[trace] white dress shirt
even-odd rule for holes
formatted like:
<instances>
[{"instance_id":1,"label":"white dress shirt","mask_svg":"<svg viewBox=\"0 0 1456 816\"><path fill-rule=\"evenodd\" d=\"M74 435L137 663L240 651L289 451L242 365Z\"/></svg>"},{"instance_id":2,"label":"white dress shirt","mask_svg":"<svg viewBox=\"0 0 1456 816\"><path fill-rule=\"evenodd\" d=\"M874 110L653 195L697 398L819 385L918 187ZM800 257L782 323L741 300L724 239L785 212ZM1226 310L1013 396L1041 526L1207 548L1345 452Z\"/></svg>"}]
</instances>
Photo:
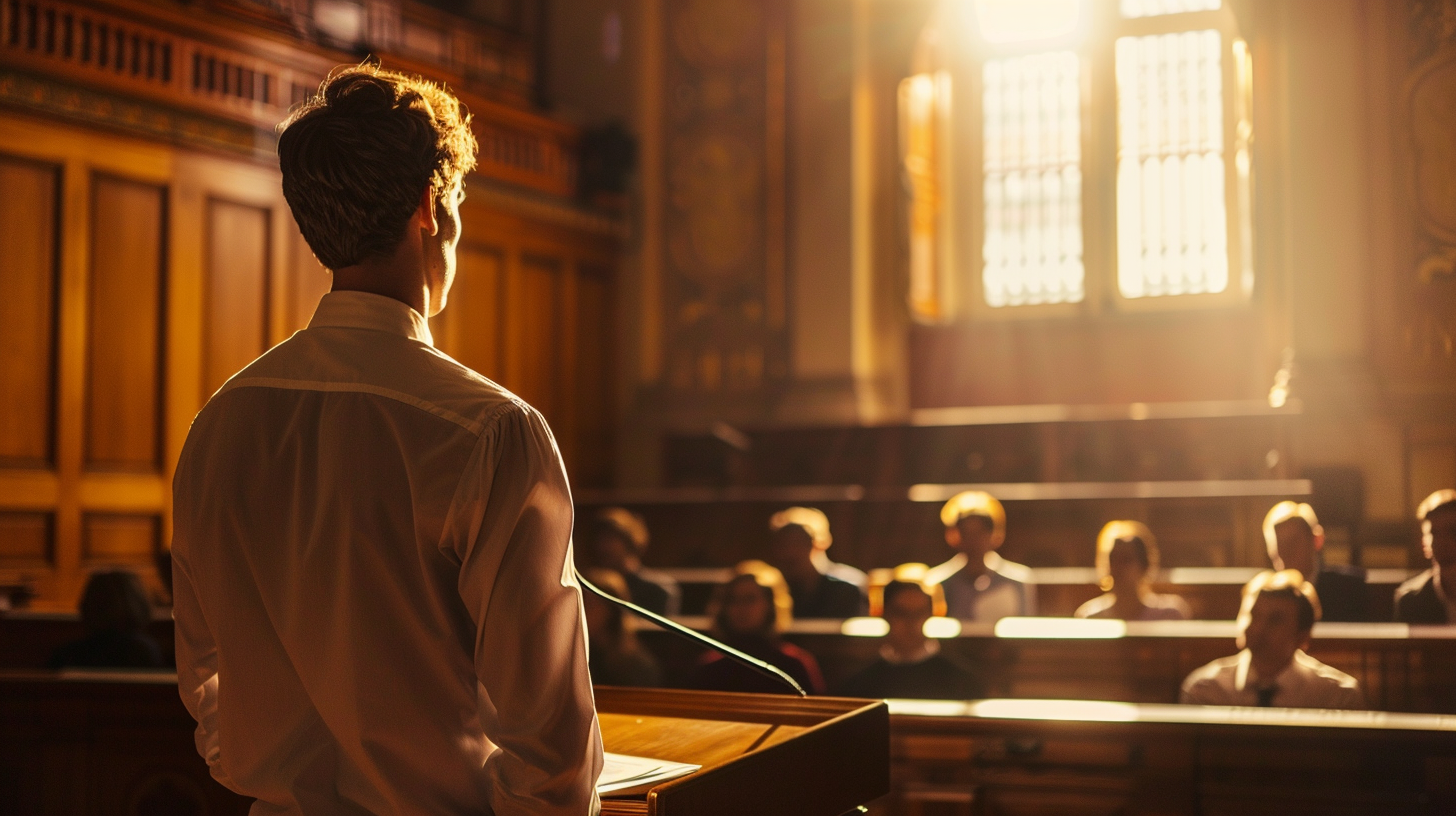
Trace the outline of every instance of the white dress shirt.
<instances>
[{"instance_id":1,"label":"white dress shirt","mask_svg":"<svg viewBox=\"0 0 1456 816\"><path fill-rule=\"evenodd\" d=\"M569 566L573 510L560 456L543 418L518 398L434 349L425 318L400 301L356 291L325 295L309 326L228 380L194 420L175 475L173 549L177 662L181 696L198 723L197 744L217 780L256 801L251 814L586 814L598 808L595 785L603 760L589 674L580 592Z\"/></svg>"},{"instance_id":2,"label":"white dress shirt","mask_svg":"<svg viewBox=\"0 0 1456 816\"><path fill-rule=\"evenodd\" d=\"M1352 677L1319 661L1300 650L1296 651L1293 660L1278 676L1268 681L1253 676L1251 653L1246 649L1236 655L1216 660L1192 672L1183 683L1179 702L1187 704L1231 706L1258 706L1260 689L1275 688L1270 705L1275 707L1361 710L1367 707L1357 681Z\"/></svg>"}]
</instances>

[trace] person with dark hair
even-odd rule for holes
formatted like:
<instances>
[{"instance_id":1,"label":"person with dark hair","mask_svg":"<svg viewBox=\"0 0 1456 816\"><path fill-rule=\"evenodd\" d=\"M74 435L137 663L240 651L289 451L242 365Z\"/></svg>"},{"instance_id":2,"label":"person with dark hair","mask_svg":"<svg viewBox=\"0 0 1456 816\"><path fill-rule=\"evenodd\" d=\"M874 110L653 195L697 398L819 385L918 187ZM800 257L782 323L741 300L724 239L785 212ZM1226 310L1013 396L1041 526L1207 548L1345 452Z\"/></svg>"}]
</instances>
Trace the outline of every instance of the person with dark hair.
<instances>
[{"instance_id":1,"label":"person with dark hair","mask_svg":"<svg viewBox=\"0 0 1456 816\"><path fill-rule=\"evenodd\" d=\"M81 622L86 633L83 638L57 647L48 661L48 668L162 668L166 666L160 647L148 632L151 616L151 608L141 581L136 574L128 570L120 569L93 573L85 584L79 609Z\"/></svg>"},{"instance_id":2,"label":"person with dark hair","mask_svg":"<svg viewBox=\"0 0 1456 816\"><path fill-rule=\"evenodd\" d=\"M1180 700L1184 704L1338 709L1364 709L1364 699L1356 679L1305 654L1313 626L1322 613L1315 588L1295 570L1261 572L1245 586L1238 621L1238 654L1214 661L1192 672L1183 683Z\"/></svg>"},{"instance_id":3,"label":"person with dark hair","mask_svg":"<svg viewBox=\"0 0 1456 816\"><path fill-rule=\"evenodd\" d=\"M1142 621L1157 620L1187 620L1191 614L1186 602L1178 596L1153 593L1150 584L1159 567L1159 552L1156 539L1148 527L1140 522L1123 520L1107 523L1098 535L1096 565L1104 594L1081 605L1073 615L1079 618L1105 618Z\"/></svg>"},{"instance_id":4,"label":"person with dark hair","mask_svg":"<svg viewBox=\"0 0 1456 816\"><path fill-rule=\"evenodd\" d=\"M1394 616L1397 621L1410 624L1441 625L1456 623L1456 489L1445 489L1432 492L1417 508L1417 518L1421 526L1423 552L1431 564L1430 568L1406 581L1396 591L1394 597Z\"/></svg>"},{"instance_id":5,"label":"person with dark hair","mask_svg":"<svg viewBox=\"0 0 1456 816\"><path fill-rule=\"evenodd\" d=\"M336 71L283 123L278 147L284 194L304 239L334 279L308 326L231 377L194 419L174 476L173 586L179 692L198 725L196 743L216 779L268 813L486 813L587 814L599 808L595 785L604 762L589 673L581 594L571 569L572 502L560 455L544 418L521 399L434 349L427 320L445 307L455 272L464 179L476 162L469 117L454 96L438 85L366 64Z\"/></svg>"},{"instance_id":6,"label":"person with dark hair","mask_svg":"<svg viewBox=\"0 0 1456 816\"><path fill-rule=\"evenodd\" d=\"M824 683L816 659L805 650L782 640L780 636L792 623L792 601L782 573L762 561L744 561L736 566L734 576L716 590L708 610L713 635L724 643L781 669L811 694L824 692ZM704 654L690 681L691 688L724 691L779 693L790 693L786 686L714 651Z\"/></svg>"},{"instance_id":7,"label":"person with dark hair","mask_svg":"<svg viewBox=\"0 0 1456 816\"><path fill-rule=\"evenodd\" d=\"M864 614L867 604L864 588L865 575L849 566L832 563L826 553L832 542L828 521L823 512L813 508L793 507L772 515L769 525L773 537L768 561L784 575L793 599L793 613L796 618L847 618Z\"/></svg>"},{"instance_id":8,"label":"person with dark hair","mask_svg":"<svg viewBox=\"0 0 1456 816\"><path fill-rule=\"evenodd\" d=\"M925 625L935 613L944 611L944 600L937 586L923 584L923 565L906 565L920 570L920 579L899 567L897 576L880 590L881 613L888 625L888 633L875 661L846 680L835 692L842 696L875 698L974 699L984 695L984 684L972 670L942 652L939 642L924 633Z\"/></svg>"},{"instance_id":9,"label":"person with dark hair","mask_svg":"<svg viewBox=\"0 0 1456 816\"><path fill-rule=\"evenodd\" d=\"M594 684L633 687L656 687L661 685L661 669L651 654L641 647L636 637L634 619L626 616L623 609L590 592L583 592L584 610L589 636L590 669ZM588 582L618 598L628 599L628 587L622 576L610 570L592 567L582 572Z\"/></svg>"},{"instance_id":10,"label":"person with dark hair","mask_svg":"<svg viewBox=\"0 0 1456 816\"><path fill-rule=\"evenodd\" d=\"M1036 593L1030 570L1023 565L1008 561L996 552L1004 541L1006 533L1005 511L999 500L983 491L965 491L951 498L942 508L940 514L946 543L957 551L957 555L932 569L927 577L927 582L942 585L950 616L958 619L992 622L1006 616L1028 616L1036 614Z\"/></svg>"},{"instance_id":11,"label":"person with dark hair","mask_svg":"<svg viewBox=\"0 0 1456 816\"><path fill-rule=\"evenodd\" d=\"M1283 500L1271 508L1264 519L1262 530L1270 560L1275 570L1292 569L1311 577L1322 604L1323 620L1346 622L1368 621L1366 609L1366 573L1358 567L1326 565L1323 556L1325 533L1311 504Z\"/></svg>"},{"instance_id":12,"label":"person with dark hair","mask_svg":"<svg viewBox=\"0 0 1456 816\"><path fill-rule=\"evenodd\" d=\"M650 541L648 528L640 515L619 506L600 509L592 518L581 553L587 565L616 572L624 579L629 593L625 599L656 613L669 616L678 614L680 603L680 589L674 579L643 567L642 560Z\"/></svg>"}]
</instances>

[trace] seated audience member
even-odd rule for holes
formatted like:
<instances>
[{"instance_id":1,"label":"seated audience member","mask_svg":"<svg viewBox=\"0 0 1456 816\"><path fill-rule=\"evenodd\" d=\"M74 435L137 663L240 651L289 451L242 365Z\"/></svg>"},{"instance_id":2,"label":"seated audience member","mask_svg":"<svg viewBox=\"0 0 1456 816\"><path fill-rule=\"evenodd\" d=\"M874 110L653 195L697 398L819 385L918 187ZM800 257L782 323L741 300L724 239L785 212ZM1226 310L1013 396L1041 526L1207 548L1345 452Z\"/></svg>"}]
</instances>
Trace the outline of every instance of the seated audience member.
<instances>
[{"instance_id":1,"label":"seated audience member","mask_svg":"<svg viewBox=\"0 0 1456 816\"><path fill-rule=\"evenodd\" d=\"M958 661L942 653L939 642L925 635L924 626L933 614L944 611L944 600L939 586L926 586L918 580L892 580L880 589L882 615L890 627L877 660L845 681L835 692L843 696L877 698L970 699L983 697L985 687L976 674Z\"/></svg>"},{"instance_id":2,"label":"seated audience member","mask_svg":"<svg viewBox=\"0 0 1456 816\"><path fill-rule=\"evenodd\" d=\"M1403 583L1394 595L1395 619L1404 623L1438 625L1456 623L1456 489L1443 489L1428 496L1417 508L1417 517L1421 525L1423 551L1432 564L1429 569Z\"/></svg>"},{"instance_id":3,"label":"seated audience member","mask_svg":"<svg viewBox=\"0 0 1456 816\"><path fill-rule=\"evenodd\" d=\"M83 638L57 647L47 663L50 668L164 668L167 664L159 646L147 631L151 618L151 608L142 584L138 576L126 569L93 573L87 581L80 604L80 618L86 633Z\"/></svg>"},{"instance_id":4,"label":"seated audience member","mask_svg":"<svg viewBox=\"0 0 1456 816\"><path fill-rule=\"evenodd\" d=\"M1176 595L1166 595L1153 593L1149 585L1159 566L1159 553L1155 538L1149 529L1139 521L1110 521L1100 532L1097 543L1096 565L1104 594L1081 605L1073 614L1079 618L1105 618L1138 621L1163 620L1185 620L1192 616L1185 601Z\"/></svg>"},{"instance_id":5,"label":"seated audience member","mask_svg":"<svg viewBox=\"0 0 1456 816\"><path fill-rule=\"evenodd\" d=\"M1035 588L1028 567L1001 559L996 551L1005 539L1005 513L1001 503L989 494L977 491L968 491L956 495L943 506L940 516L945 529L945 541L959 553L933 569L927 577L927 582L941 585L946 599L949 616L965 620L994 621L1007 616L1027 616L1036 614Z\"/></svg>"},{"instance_id":6,"label":"seated audience member","mask_svg":"<svg viewBox=\"0 0 1456 816\"><path fill-rule=\"evenodd\" d=\"M1321 615L1316 589L1295 570L1262 572L1245 586L1238 621L1238 644L1242 651L1236 655L1214 661L1191 673L1183 683L1180 701L1187 704L1338 709L1362 709L1365 703L1356 679L1318 661L1303 651L1308 645L1312 628Z\"/></svg>"},{"instance_id":7,"label":"seated audience member","mask_svg":"<svg viewBox=\"0 0 1456 816\"><path fill-rule=\"evenodd\" d=\"M628 617L621 608L585 589L582 593L584 610L589 638L589 667L593 683L599 685L638 687L656 687L661 685L661 670L653 656L641 647L635 635L634 620ZM619 598L626 599L629 594L625 580L618 573L599 568L589 568L582 574L595 586Z\"/></svg>"},{"instance_id":8,"label":"seated audience member","mask_svg":"<svg viewBox=\"0 0 1456 816\"><path fill-rule=\"evenodd\" d=\"M794 507L774 514L769 521L773 536L769 562L782 573L788 584L793 600L793 615L797 618L846 618L865 614L864 573L851 567L831 562L826 553L832 541L828 521L822 512L814 508Z\"/></svg>"},{"instance_id":9,"label":"seated audience member","mask_svg":"<svg viewBox=\"0 0 1456 816\"><path fill-rule=\"evenodd\" d=\"M1311 577L1323 609L1323 620L1348 622L1367 620L1365 597L1366 576L1364 570L1347 566L1326 566L1323 561L1324 532L1312 507L1306 503L1283 501L1271 508L1263 522L1263 533L1271 563L1276 570L1292 569Z\"/></svg>"},{"instance_id":10,"label":"seated audience member","mask_svg":"<svg viewBox=\"0 0 1456 816\"><path fill-rule=\"evenodd\" d=\"M592 518L581 554L586 565L614 571L624 578L630 594L630 601L651 611L668 616L679 614L680 592L676 580L643 567L641 560L649 544L648 528L640 515L618 506L600 509Z\"/></svg>"},{"instance_id":11,"label":"seated audience member","mask_svg":"<svg viewBox=\"0 0 1456 816\"><path fill-rule=\"evenodd\" d=\"M817 662L807 651L780 639L780 633L788 628L792 620L790 595L781 572L762 561L745 561L736 566L734 577L717 589L708 610L714 636L726 644L777 667L794 679L809 693L823 693L824 683ZM791 693L786 686L715 651L704 654L689 683L693 688L724 691Z\"/></svg>"}]
</instances>

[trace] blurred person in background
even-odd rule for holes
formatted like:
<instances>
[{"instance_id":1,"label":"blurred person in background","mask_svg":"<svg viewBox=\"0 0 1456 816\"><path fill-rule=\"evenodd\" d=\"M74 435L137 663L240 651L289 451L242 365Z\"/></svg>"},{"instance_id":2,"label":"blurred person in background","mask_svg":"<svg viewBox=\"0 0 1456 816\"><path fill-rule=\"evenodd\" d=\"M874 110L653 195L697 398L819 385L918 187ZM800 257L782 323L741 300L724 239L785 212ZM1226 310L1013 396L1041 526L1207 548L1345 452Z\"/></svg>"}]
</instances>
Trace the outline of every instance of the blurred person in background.
<instances>
[{"instance_id":1,"label":"blurred person in background","mask_svg":"<svg viewBox=\"0 0 1456 816\"><path fill-rule=\"evenodd\" d=\"M594 684L630 687L656 687L661 685L661 670L653 656L640 646L635 634L634 620L627 617L623 609L589 591L583 591L584 610L589 636L589 667ZM584 571L584 577L594 585L618 598L627 599L628 589L622 576L610 570L593 567Z\"/></svg>"},{"instance_id":2,"label":"blurred person in background","mask_svg":"<svg viewBox=\"0 0 1456 816\"><path fill-rule=\"evenodd\" d=\"M999 557L997 550L1004 541L1006 532L1005 512L1000 502L988 493L967 490L955 496L944 505L940 513L946 543L957 551L957 555L932 569L927 577L927 582L941 585L946 599L948 616L960 619L992 622L1006 616L1027 616L1036 614L1036 597L1030 569Z\"/></svg>"},{"instance_id":3,"label":"blurred person in background","mask_svg":"<svg viewBox=\"0 0 1456 816\"><path fill-rule=\"evenodd\" d=\"M730 646L777 667L794 679L809 693L824 693L824 683L816 660L810 653L781 639L781 633L788 629L792 621L792 601L782 573L762 561L743 561L735 567L735 576L716 590L708 609L713 636ZM704 654L689 683L693 688L723 691L789 693L787 686L736 662L717 651Z\"/></svg>"},{"instance_id":4,"label":"blurred person in background","mask_svg":"<svg viewBox=\"0 0 1456 816\"><path fill-rule=\"evenodd\" d=\"M587 529L586 545L581 551L586 567L598 567L616 572L625 580L629 593L628 600L653 612L669 616L678 614L680 607L680 589L674 579L643 567L642 560L650 541L648 528L640 515L621 507L609 507L596 511Z\"/></svg>"},{"instance_id":5,"label":"blurred person in background","mask_svg":"<svg viewBox=\"0 0 1456 816\"><path fill-rule=\"evenodd\" d=\"M80 604L80 619L86 633L83 638L58 646L48 661L48 668L163 668L167 665L159 645L148 633L151 617L151 607L140 579L130 570L118 569L93 573L87 581Z\"/></svg>"},{"instance_id":6,"label":"blurred person in background","mask_svg":"<svg viewBox=\"0 0 1456 816\"><path fill-rule=\"evenodd\" d=\"M1305 654L1314 624L1321 617L1317 590L1296 570L1263 571L1245 586L1238 621L1238 654L1216 660L1192 672L1183 683L1180 700L1184 704L1335 709L1364 709L1365 701L1356 679Z\"/></svg>"},{"instance_id":7,"label":"blurred person in background","mask_svg":"<svg viewBox=\"0 0 1456 816\"><path fill-rule=\"evenodd\" d=\"M833 540L825 513L813 508L793 507L772 515L769 525L773 537L768 562L783 574L793 598L793 615L798 618L847 618L864 614L867 604L864 592L865 574L856 569L830 561L826 553Z\"/></svg>"},{"instance_id":8,"label":"blurred person in background","mask_svg":"<svg viewBox=\"0 0 1456 816\"><path fill-rule=\"evenodd\" d=\"M1105 618L1135 621L1168 620L1186 620L1192 616L1188 606L1179 596L1154 593L1151 588L1152 579L1157 574L1160 560L1156 540L1147 526L1138 521L1122 520L1107 523L1098 535L1096 565L1104 594L1081 605L1073 615L1079 618Z\"/></svg>"},{"instance_id":9,"label":"blurred person in background","mask_svg":"<svg viewBox=\"0 0 1456 816\"><path fill-rule=\"evenodd\" d=\"M944 615L945 603L940 586L924 584L925 565L909 564L894 569L895 578L877 589L880 612L889 627L876 660L841 684L835 693L843 696L874 698L973 699L984 695L984 684L972 669L943 652L939 641L925 635L925 624L935 615Z\"/></svg>"},{"instance_id":10,"label":"blurred person in background","mask_svg":"<svg viewBox=\"0 0 1456 816\"><path fill-rule=\"evenodd\" d=\"M1430 568L1405 582L1397 589L1394 598L1395 620L1411 624L1442 625L1456 623L1456 490L1445 489L1434 492L1422 501L1417 510L1417 518L1421 525L1423 552L1432 564Z\"/></svg>"},{"instance_id":11,"label":"blurred person in background","mask_svg":"<svg viewBox=\"0 0 1456 816\"><path fill-rule=\"evenodd\" d=\"M1322 619L1328 621L1356 622L1367 620L1366 603L1366 576L1364 570L1355 567L1325 565L1323 557L1325 534L1311 505L1283 500L1270 509L1265 518L1262 529L1271 563L1275 570L1293 569L1308 577L1319 595L1323 611Z\"/></svg>"}]
</instances>

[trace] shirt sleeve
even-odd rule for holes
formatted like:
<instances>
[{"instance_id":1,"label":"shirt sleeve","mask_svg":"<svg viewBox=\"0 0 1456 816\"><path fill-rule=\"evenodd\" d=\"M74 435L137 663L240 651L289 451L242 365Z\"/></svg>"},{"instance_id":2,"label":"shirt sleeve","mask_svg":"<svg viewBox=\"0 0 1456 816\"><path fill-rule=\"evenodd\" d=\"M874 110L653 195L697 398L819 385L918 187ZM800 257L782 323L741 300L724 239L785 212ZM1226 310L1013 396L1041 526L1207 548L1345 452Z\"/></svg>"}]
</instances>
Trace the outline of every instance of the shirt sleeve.
<instances>
[{"instance_id":1,"label":"shirt sleeve","mask_svg":"<svg viewBox=\"0 0 1456 816\"><path fill-rule=\"evenodd\" d=\"M572 504L559 453L543 419L531 408L514 404L487 427L478 444L474 467L465 475L456 499L457 520L464 524L453 542L461 565L458 592L476 626L474 663L480 686L480 721L485 734L497 748L485 762L491 804L496 814L595 814L599 808L595 785L602 766L602 750L588 666L585 628L580 591L571 569Z\"/></svg>"},{"instance_id":2,"label":"shirt sleeve","mask_svg":"<svg viewBox=\"0 0 1456 816\"><path fill-rule=\"evenodd\" d=\"M205 760L213 777L229 788L233 787L221 764L217 711L218 689L218 667L217 650L211 630L203 614L185 558L187 529L185 524L174 524L173 558L173 610L175 637L175 653L179 691L186 708L198 724L195 730L195 742L198 752Z\"/></svg>"}]
</instances>

